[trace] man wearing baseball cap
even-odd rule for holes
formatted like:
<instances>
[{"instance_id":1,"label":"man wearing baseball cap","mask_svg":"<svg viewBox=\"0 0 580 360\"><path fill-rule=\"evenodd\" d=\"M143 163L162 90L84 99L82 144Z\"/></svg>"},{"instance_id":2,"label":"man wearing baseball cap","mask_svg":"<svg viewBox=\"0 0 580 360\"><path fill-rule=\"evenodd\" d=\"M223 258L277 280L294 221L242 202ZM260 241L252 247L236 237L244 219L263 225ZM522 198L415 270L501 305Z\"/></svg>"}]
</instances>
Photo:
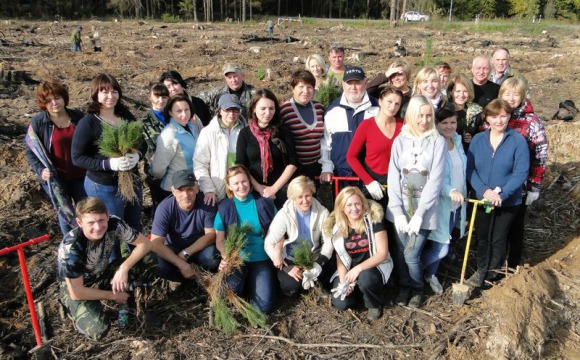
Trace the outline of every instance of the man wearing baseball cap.
<instances>
[{"instance_id":1,"label":"man wearing baseball cap","mask_svg":"<svg viewBox=\"0 0 580 360\"><path fill-rule=\"evenodd\" d=\"M242 114L245 114L248 105L252 96L256 90L252 85L245 83L243 73L241 69L237 64L231 63L226 63L222 68L225 84L224 86L214 88L200 93L199 97L203 99L210 108L211 111L214 116L219 109L218 104L221 95L226 94L233 94L238 97L242 106Z\"/></svg>"},{"instance_id":2,"label":"man wearing baseball cap","mask_svg":"<svg viewBox=\"0 0 580 360\"><path fill-rule=\"evenodd\" d=\"M216 272L219 265L220 259L215 244L215 232L213 226L217 207L203 203L204 195L200 191L194 174L185 169L173 173L172 195L163 200L157 207L152 225L151 234L152 247L158 255L158 273L160 277L172 281L182 282L191 267L190 263L196 263L206 270Z\"/></svg>"},{"instance_id":3,"label":"man wearing baseball cap","mask_svg":"<svg viewBox=\"0 0 580 360\"><path fill-rule=\"evenodd\" d=\"M224 179L227 173L227 168L235 164L236 159L237 141L241 130L248 124L241 113L242 107L238 97L233 94L222 94L218 102L219 110L209 124L200 132L193 157L194 161L194 172L204 195L204 202L213 205L225 198L226 194Z\"/></svg>"},{"instance_id":4,"label":"man wearing baseball cap","mask_svg":"<svg viewBox=\"0 0 580 360\"><path fill-rule=\"evenodd\" d=\"M346 154L355 132L361 122L378 114L379 108L376 98L369 96L366 90L366 75L362 68L355 66L350 66L345 69L342 83L343 91L341 97L333 101L327 109L324 120L324 136L321 140L321 148L322 156L320 161L322 168L321 181L327 182L331 181L333 176L356 176L346 159Z\"/></svg>"}]
</instances>

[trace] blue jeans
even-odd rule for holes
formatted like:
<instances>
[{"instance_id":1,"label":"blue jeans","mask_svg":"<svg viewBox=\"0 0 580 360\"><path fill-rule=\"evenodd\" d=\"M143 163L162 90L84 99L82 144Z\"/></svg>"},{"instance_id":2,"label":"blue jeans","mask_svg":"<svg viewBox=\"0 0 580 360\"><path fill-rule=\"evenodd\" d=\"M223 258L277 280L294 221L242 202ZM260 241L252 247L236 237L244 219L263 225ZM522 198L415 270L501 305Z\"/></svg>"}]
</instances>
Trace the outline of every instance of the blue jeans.
<instances>
[{"instance_id":1,"label":"blue jeans","mask_svg":"<svg viewBox=\"0 0 580 360\"><path fill-rule=\"evenodd\" d=\"M69 196L73 204L75 204L87 197L83 184L84 182L84 177L79 179L69 180L60 180L60 183L65 194ZM69 225L62 215L58 210L52 198L51 197L51 202L57 213L58 220L61 231L63 235L69 232L72 228L77 227L73 224ZM40 179L39 181L41 186L46 193L50 199L50 194L47 182Z\"/></svg>"},{"instance_id":2,"label":"blue jeans","mask_svg":"<svg viewBox=\"0 0 580 360\"><path fill-rule=\"evenodd\" d=\"M406 233L397 233L395 241L396 243L396 253L394 258L399 280L399 285L416 289L423 289L423 268L421 260L421 254L427 238L431 230L421 229L418 235L414 236L414 240Z\"/></svg>"},{"instance_id":3,"label":"blue jeans","mask_svg":"<svg viewBox=\"0 0 580 360\"><path fill-rule=\"evenodd\" d=\"M430 277L436 275L439 265L441 261L447 254L449 250L449 244L441 243L432 240L428 240L425 246L425 248L421 255L421 260L423 264L424 268L424 273L425 277Z\"/></svg>"},{"instance_id":4,"label":"blue jeans","mask_svg":"<svg viewBox=\"0 0 580 360\"><path fill-rule=\"evenodd\" d=\"M205 271L216 272L220 262L220 258L216 246L212 244L197 252L191 255L188 260L188 263L194 263L200 265ZM158 276L168 280L181 282L185 280L176 266L158 256ZM184 249L177 249L169 247L176 253L178 253Z\"/></svg>"},{"instance_id":5,"label":"blue jeans","mask_svg":"<svg viewBox=\"0 0 580 360\"><path fill-rule=\"evenodd\" d=\"M125 202L118 193L118 185L105 185L99 184L93 181L88 177L85 177L84 186L87 196L92 197L96 197L104 202L110 215L115 215L125 221L130 226L142 233L142 227L140 219L142 208L142 183L139 181L134 184L134 188L137 195L137 201L133 203Z\"/></svg>"},{"instance_id":6,"label":"blue jeans","mask_svg":"<svg viewBox=\"0 0 580 360\"><path fill-rule=\"evenodd\" d=\"M439 265L442 259L448 254L449 250L449 244L440 243L435 241L429 240L426 244L423 252L421 258L424 268L425 276L428 277L436 275ZM460 207L454 211L450 213L449 224L449 235L453 230L456 223L460 218L461 211L461 207Z\"/></svg>"},{"instance_id":7,"label":"blue jeans","mask_svg":"<svg viewBox=\"0 0 580 360\"><path fill-rule=\"evenodd\" d=\"M274 307L276 288L275 280L276 278L275 269L270 259L256 262L245 262L240 269L233 272L227 279L227 284L236 294L245 298L253 305L265 314L271 313Z\"/></svg>"}]
</instances>

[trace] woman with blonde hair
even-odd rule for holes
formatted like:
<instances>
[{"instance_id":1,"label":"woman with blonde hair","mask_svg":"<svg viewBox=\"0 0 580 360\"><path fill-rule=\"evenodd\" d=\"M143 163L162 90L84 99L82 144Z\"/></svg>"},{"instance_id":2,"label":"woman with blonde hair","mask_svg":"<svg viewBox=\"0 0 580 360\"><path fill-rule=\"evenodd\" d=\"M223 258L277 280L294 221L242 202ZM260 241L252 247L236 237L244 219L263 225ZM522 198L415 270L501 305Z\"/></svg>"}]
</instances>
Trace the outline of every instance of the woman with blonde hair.
<instances>
[{"instance_id":1,"label":"woman with blonde hair","mask_svg":"<svg viewBox=\"0 0 580 360\"><path fill-rule=\"evenodd\" d=\"M316 81L314 88L315 90L319 90L320 86L326 85L328 80L326 76L327 75L326 70L326 65L324 60L321 56L317 54L313 54L308 57L305 62L305 69L311 72L314 77Z\"/></svg>"},{"instance_id":2,"label":"woman with blonde hair","mask_svg":"<svg viewBox=\"0 0 580 360\"><path fill-rule=\"evenodd\" d=\"M275 275L274 268L264 248L264 236L272 223L276 210L273 200L261 196L252 190L249 171L244 165L235 165L227 169L225 179L227 197L219 203L214 225L216 232L216 246L222 257L219 267L220 272L226 267L228 260L225 256L224 242L227 235L227 230L230 225L250 224L251 229L246 236L246 241L241 255L244 260L244 264L227 278L228 286L237 294L244 297L252 304L265 314L269 314L274 308L275 289Z\"/></svg>"},{"instance_id":3,"label":"woman with blonde hair","mask_svg":"<svg viewBox=\"0 0 580 360\"><path fill-rule=\"evenodd\" d=\"M479 104L473 102L474 96L474 90L472 81L463 75L460 74L453 77L449 82L447 89L447 97L454 105L457 117L457 133L462 136L462 144L466 150L473 136L483 130L482 128L483 124L481 113L483 109Z\"/></svg>"},{"instance_id":4,"label":"woman with blonde hair","mask_svg":"<svg viewBox=\"0 0 580 360\"><path fill-rule=\"evenodd\" d=\"M299 293L301 288L309 289L321 273L324 266L332 256L333 248L331 242L322 242L322 225L330 213L314 196L316 189L314 182L304 175L295 178L289 183L287 194L289 198L274 218L266 236L264 248L278 270L277 275L283 295L292 296ZM294 263L293 250L301 242L307 242L316 258L313 269L303 269Z\"/></svg>"},{"instance_id":5,"label":"woman with blonde hair","mask_svg":"<svg viewBox=\"0 0 580 360\"><path fill-rule=\"evenodd\" d=\"M381 315L384 300L383 295L383 285L387 283L393 267L388 251L388 240L383 219L384 213L381 205L371 200L367 200L358 187L348 186L341 190L336 199L334 210L324 224L324 235L332 244L336 252L337 270L331 279L333 283L333 305L340 310L345 310L357 304L357 295L361 293L366 308L368 309L367 318L372 321L377 320Z\"/></svg>"},{"instance_id":6,"label":"woman with blonde hair","mask_svg":"<svg viewBox=\"0 0 580 360\"><path fill-rule=\"evenodd\" d=\"M412 91L413 96L416 95L423 95L428 98L436 113L440 106L447 101L446 97L442 94L441 89L439 75L435 69L431 67L427 67L420 70L417 74L414 81Z\"/></svg>"},{"instance_id":7,"label":"woman with blonde hair","mask_svg":"<svg viewBox=\"0 0 580 360\"><path fill-rule=\"evenodd\" d=\"M395 242L396 252L395 260L401 289L396 299L397 304L418 307L422 304L423 278L423 267L421 263L421 254L426 241L431 231L437 227L437 204L444 177L445 167L445 139L438 133L434 123L435 115L431 101L424 94L411 97L405 118L405 123L399 136L395 139L391 152L388 175L388 191L389 201L386 217L396 228Z\"/></svg>"}]
</instances>

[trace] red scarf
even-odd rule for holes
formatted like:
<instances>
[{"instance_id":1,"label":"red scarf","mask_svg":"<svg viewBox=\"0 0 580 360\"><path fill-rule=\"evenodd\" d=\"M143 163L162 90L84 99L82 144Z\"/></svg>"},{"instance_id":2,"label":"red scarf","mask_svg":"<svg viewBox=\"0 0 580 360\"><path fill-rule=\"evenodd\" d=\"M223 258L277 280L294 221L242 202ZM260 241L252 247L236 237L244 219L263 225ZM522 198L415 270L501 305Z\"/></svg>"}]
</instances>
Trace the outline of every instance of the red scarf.
<instances>
[{"instance_id":1,"label":"red scarf","mask_svg":"<svg viewBox=\"0 0 580 360\"><path fill-rule=\"evenodd\" d=\"M269 141L271 137L273 132L272 128L268 126L267 128L263 129L260 128L255 120L251 120L249 123L249 128L252 133L256 138L259 144L260 149L261 167L263 173L263 177L262 182L267 183L268 174L273 168L273 162L272 157L270 152Z\"/></svg>"}]
</instances>

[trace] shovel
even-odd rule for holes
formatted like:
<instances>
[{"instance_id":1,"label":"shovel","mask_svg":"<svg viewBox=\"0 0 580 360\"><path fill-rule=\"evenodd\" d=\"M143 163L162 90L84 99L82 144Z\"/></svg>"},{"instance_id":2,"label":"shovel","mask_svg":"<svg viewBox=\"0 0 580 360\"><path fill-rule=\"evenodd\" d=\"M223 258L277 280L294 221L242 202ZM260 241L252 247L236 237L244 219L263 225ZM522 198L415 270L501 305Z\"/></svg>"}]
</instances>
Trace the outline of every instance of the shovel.
<instances>
[{"instance_id":1,"label":"shovel","mask_svg":"<svg viewBox=\"0 0 580 360\"><path fill-rule=\"evenodd\" d=\"M469 296L470 289L468 285L464 284L465 274L469 251L473 230L476 214L477 209L478 205L486 205L486 212L492 211L489 205L489 201L485 200L477 200L469 199L468 201L474 204L470 221L466 246L460 279L460 283L454 283L452 286L452 301L454 305L461 306L463 305L465 301Z\"/></svg>"}]
</instances>

